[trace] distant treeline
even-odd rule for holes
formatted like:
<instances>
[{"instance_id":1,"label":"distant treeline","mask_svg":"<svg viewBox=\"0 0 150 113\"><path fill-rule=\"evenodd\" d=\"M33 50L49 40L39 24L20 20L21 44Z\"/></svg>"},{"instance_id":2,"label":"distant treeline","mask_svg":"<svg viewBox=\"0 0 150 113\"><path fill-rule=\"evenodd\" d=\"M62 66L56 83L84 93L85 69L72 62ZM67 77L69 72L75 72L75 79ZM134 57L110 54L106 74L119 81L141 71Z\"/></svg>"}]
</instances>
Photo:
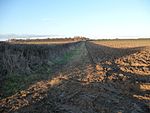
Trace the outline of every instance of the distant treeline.
<instances>
[{"instance_id":1,"label":"distant treeline","mask_svg":"<svg viewBox=\"0 0 150 113\"><path fill-rule=\"evenodd\" d=\"M88 38L80 36L76 36L72 38L53 38L39 39L11 39L7 41L12 42L40 42L38 41L47 42L53 42L66 41L83 41L90 40Z\"/></svg>"}]
</instances>

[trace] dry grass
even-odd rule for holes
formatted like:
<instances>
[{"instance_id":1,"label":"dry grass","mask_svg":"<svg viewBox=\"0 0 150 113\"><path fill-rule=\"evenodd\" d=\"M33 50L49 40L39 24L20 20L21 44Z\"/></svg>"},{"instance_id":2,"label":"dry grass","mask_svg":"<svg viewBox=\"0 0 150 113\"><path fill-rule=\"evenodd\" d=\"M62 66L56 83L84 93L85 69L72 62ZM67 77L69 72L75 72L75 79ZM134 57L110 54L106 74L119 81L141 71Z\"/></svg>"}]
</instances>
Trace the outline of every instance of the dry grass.
<instances>
[{"instance_id":1,"label":"dry grass","mask_svg":"<svg viewBox=\"0 0 150 113\"><path fill-rule=\"evenodd\" d=\"M104 41L91 41L94 42L96 44L98 44L111 47L118 48L128 48L135 47L146 46L150 46L150 40L108 40Z\"/></svg>"}]
</instances>

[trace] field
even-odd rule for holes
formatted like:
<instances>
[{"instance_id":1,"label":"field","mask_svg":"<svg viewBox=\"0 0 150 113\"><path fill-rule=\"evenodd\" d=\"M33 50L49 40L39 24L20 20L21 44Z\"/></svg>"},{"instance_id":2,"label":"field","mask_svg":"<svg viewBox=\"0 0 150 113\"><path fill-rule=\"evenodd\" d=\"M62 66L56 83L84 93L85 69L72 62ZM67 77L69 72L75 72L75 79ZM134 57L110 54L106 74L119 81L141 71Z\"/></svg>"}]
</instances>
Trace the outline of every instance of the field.
<instances>
[{"instance_id":1,"label":"field","mask_svg":"<svg viewBox=\"0 0 150 113\"><path fill-rule=\"evenodd\" d=\"M19 113L149 113L150 109L150 40L142 40L114 40L88 41L75 41L52 43L33 42L23 43L1 43L0 46L0 94L1 98L0 103L0 113L13 113L11 112Z\"/></svg>"}]
</instances>

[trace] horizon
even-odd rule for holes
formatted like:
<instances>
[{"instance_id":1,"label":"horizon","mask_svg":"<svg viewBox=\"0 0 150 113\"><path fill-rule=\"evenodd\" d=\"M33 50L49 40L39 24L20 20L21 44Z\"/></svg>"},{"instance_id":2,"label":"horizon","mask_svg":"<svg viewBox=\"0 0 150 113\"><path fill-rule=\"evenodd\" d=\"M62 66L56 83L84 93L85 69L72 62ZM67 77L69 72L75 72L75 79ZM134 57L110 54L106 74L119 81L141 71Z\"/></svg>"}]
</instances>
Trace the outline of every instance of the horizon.
<instances>
[{"instance_id":1,"label":"horizon","mask_svg":"<svg viewBox=\"0 0 150 113\"><path fill-rule=\"evenodd\" d=\"M82 36L87 37L93 39L102 39L125 38L150 38L150 33L149 31L150 27L150 14L149 16L150 9L149 4L150 6L150 0L121 0L123 1L115 0L107 0L103 1L95 0L89 1L91 0L78 0L74 1L64 0L60 1L58 0L52 1L54 0L44 0L40 1L32 0L0 0L0 15L1 19L0 24L1 25L0 32L1 35L7 35L11 34L20 35L26 34L27 35L31 34L34 35L53 35L67 37Z\"/></svg>"},{"instance_id":2,"label":"horizon","mask_svg":"<svg viewBox=\"0 0 150 113\"><path fill-rule=\"evenodd\" d=\"M31 34L0 34L0 41L8 41L12 39L21 40L32 40L36 39L34 40L39 39L51 39L55 38L55 39L59 38L60 40L60 38L64 39L66 38L70 39L68 38L82 37L89 38L91 40L106 40L104 39L109 40L114 40L118 39L120 40L124 39L122 40L126 39L129 40L127 39L131 40L129 39L133 40L131 39L150 39L150 37L145 37L131 36L125 36L117 37L113 37L109 38L111 37L94 38L82 36L77 36L67 37L59 35L51 35L53 34L49 35L45 35ZM4 35L4 39L3 37Z\"/></svg>"}]
</instances>

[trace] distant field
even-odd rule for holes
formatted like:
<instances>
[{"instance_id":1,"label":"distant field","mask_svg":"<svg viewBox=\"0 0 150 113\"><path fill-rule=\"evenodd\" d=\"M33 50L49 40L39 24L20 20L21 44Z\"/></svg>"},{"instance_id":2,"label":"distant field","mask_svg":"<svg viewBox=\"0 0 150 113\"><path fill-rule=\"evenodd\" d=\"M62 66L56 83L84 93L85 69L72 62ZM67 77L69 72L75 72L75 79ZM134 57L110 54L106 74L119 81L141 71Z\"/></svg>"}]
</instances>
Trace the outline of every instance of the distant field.
<instances>
[{"instance_id":1,"label":"distant field","mask_svg":"<svg viewBox=\"0 0 150 113\"><path fill-rule=\"evenodd\" d=\"M100 41L90 41L93 42L96 44L105 45L103 46L108 46L116 48L126 48L144 46L150 46L150 39L148 40L108 40L102 41L104 40Z\"/></svg>"},{"instance_id":2,"label":"distant field","mask_svg":"<svg viewBox=\"0 0 150 113\"><path fill-rule=\"evenodd\" d=\"M17 44L64 44L73 42L77 42L75 41L52 41L54 42L48 41L35 41L29 42L25 42L21 41L23 42L19 41L21 42L17 41L19 42L12 42L10 43Z\"/></svg>"},{"instance_id":3,"label":"distant field","mask_svg":"<svg viewBox=\"0 0 150 113\"><path fill-rule=\"evenodd\" d=\"M9 42L13 44L43 44L41 45L46 44L63 44L75 42L87 40L87 38L83 37L77 37L79 36L72 38L54 38L40 39L11 39L7 42Z\"/></svg>"}]
</instances>

